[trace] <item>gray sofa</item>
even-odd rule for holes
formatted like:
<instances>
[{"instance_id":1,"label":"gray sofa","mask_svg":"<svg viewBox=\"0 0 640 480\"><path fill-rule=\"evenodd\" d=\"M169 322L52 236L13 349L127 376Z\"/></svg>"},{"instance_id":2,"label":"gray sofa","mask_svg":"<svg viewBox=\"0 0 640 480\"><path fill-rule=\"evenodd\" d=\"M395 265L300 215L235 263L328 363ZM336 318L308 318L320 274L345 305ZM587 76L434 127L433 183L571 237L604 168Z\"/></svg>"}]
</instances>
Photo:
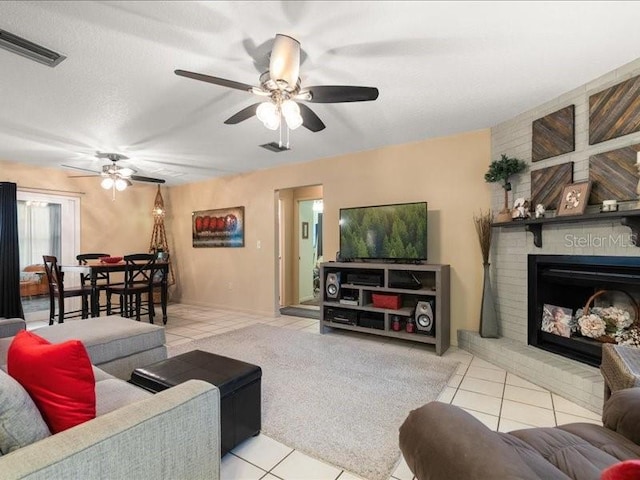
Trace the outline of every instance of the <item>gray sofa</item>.
<instances>
[{"instance_id":1,"label":"gray sofa","mask_svg":"<svg viewBox=\"0 0 640 480\"><path fill-rule=\"evenodd\" d=\"M120 317L114 316L73 321L39 329L34 332L54 343L73 338L83 341L94 366L96 381L97 418L48 437L0 457L0 475L2 479L166 479L220 479L220 449L219 390L206 382L192 380L154 395L125 382L133 369L166 358L164 328ZM13 335L26 326L21 319L0 319L0 365L5 365L7 350Z\"/></svg>"},{"instance_id":2,"label":"gray sofa","mask_svg":"<svg viewBox=\"0 0 640 480\"><path fill-rule=\"evenodd\" d=\"M495 433L462 409L448 404L433 402L411 412L400 429L400 448L410 468L418 480L445 480L454 479L477 480L566 480L570 479L587 480L599 480L602 470L621 461L640 458L640 387L615 392L605 404L603 412L603 426L585 423L576 423L550 428L529 428L506 433Z\"/></svg>"}]
</instances>

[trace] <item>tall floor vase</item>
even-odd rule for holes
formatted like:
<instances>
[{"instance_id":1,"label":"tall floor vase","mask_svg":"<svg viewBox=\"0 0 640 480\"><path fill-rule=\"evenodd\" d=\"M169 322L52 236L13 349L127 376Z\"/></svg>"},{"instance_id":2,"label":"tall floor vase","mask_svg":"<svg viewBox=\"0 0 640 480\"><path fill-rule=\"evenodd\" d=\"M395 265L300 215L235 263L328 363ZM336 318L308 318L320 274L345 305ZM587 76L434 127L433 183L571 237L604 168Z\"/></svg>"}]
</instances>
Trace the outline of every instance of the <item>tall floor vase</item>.
<instances>
[{"instance_id":1,"label":"tall floor vase","mask_svg":"<svg viewBox=\"0 0 640 480\"><path fill-rule=\"evenodd\" d=\"M498 320L490 280L490 264L488 263L483 264L484 272L483 289L480 320L480 336L484 338L498 338Z\"/></svg>"}]
</instances>

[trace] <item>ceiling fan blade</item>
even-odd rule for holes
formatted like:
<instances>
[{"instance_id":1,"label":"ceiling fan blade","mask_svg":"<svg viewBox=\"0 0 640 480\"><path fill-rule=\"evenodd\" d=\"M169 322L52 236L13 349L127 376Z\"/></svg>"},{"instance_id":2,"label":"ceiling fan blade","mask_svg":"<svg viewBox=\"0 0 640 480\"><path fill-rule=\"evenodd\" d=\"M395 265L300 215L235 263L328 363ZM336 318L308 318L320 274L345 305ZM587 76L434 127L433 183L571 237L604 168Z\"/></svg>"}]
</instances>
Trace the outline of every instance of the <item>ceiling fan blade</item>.
<instances>
[{"instance_id":1,"label":"ceiling fan blade","mask_svg":"<svg viewBox=\"0 0 640 480\"><path fill-rule=\"evenodd\" d=\"M260 103L256 103L243 109L227 119L224 123L230 125L239 123L250 118L256 114L257 107L261 104Z\"/></svg>"},{"instance_id":2,"label":"ceiling fan blade","mask_svg":"<svg viewBox=\"0 0 640 480\"><path fill-rule=\"evenodd\" d=\"M303 104L299 104L300 110L300 114L303 119L303 126L313 132L317 132L322 130L326 128L325 124L322 121L309 107Z\"/></svg>"},{"instance_id":3,"label":"ceiling fan blade","mask_svg":"<svg viewBox=\"0 0 640 480\"><path fill-rule=\"evenodd\" d=\"M251 92L253 88L251 85L246 84L208 75L197 73L181 70L175 70L174 74L181 76L197 80L222 86L235 89Z\"/></svg>"},{"instance_id":4,"label":"ceiling fan blade","mask_svg":"<svg viewBox=\"0 0 640 480\"><path fill-rule=\"evenodd\" d=\"M66 177L69 178L87 178L91 177L92 178L101 176L98 174L94 174L96 175L73 175Z\"/></svg>"},{"instance_id":5,"label":"ceiling fan blade","mask_svg":"<svg viewBox=\"0 0 640 480\"><path fill-rule=\"evenodd\" d=\"M100 172L93 170L88 169L74 166L68 165L62 165L62 167L63 167L76 170L90 172L95 174L99 176Z\"/></svg>"},{"instance_id":6,"label":"ceiling fan blade","mask_svg":"<svg viewBox=\"0 0 640 480\"><path fill-rule=\"evenodd\" d=\"M376 100L379 94L378 89L374 87L346 86L314 86L303 89L310 93L311 97L308 101L314 103L333 103L352 102L369 101Z\"/></svg>"},{"instance_id":7,"label":"ceiling fan blade","mask_svg":"<svg viewBox=\"0 0 640 480\"><path fill-rule=\"evenodd\" d=\"M162 179L159 179L155 178L136 175L131 175L133 176L129 177L130 179L135 181L146 182L164 184L166 180Z\"/></svg>"}]
</instances>

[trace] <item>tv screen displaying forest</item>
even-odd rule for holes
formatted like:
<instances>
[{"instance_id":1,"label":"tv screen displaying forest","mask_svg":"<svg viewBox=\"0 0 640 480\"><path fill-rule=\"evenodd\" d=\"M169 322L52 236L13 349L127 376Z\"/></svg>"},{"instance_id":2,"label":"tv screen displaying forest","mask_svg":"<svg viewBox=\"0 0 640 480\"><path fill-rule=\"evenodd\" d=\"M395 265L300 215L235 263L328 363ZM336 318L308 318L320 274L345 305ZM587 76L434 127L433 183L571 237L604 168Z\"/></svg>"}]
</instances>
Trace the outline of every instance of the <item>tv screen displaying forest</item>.
<instances>
[{"instance_id":1,"label":"tv screen displaying forest","mask_svg":"<svg viewBox=\"0 0 640 480\"><path fill-rule=\"evenodd\" d=\"M413 203L340 209L340 257L346 259L425 260L427 257L427 202Z\"/></svg>"}]
</instances>

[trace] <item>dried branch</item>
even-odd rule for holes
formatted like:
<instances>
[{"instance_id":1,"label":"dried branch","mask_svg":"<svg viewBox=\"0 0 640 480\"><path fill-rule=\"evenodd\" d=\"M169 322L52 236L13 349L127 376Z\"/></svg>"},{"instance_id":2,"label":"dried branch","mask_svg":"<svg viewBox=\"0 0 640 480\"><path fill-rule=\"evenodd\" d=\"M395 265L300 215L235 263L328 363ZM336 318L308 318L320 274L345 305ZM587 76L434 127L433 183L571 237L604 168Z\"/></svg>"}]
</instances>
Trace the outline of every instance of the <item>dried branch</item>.
<instances>
[{"instance_id":1,"label":"dried branch","mask_svg":"<svg viewBox=\"0 0 640 480\"><path fill-rule=\"evenodd\" d=\"M482 254L483 264L488 264L491 243L492 231L491 225L492 221L492 213L490 209L484 214L481 209L479 216L474 215L473 218L478 236Z\"/></svg>"}]
</instances>

